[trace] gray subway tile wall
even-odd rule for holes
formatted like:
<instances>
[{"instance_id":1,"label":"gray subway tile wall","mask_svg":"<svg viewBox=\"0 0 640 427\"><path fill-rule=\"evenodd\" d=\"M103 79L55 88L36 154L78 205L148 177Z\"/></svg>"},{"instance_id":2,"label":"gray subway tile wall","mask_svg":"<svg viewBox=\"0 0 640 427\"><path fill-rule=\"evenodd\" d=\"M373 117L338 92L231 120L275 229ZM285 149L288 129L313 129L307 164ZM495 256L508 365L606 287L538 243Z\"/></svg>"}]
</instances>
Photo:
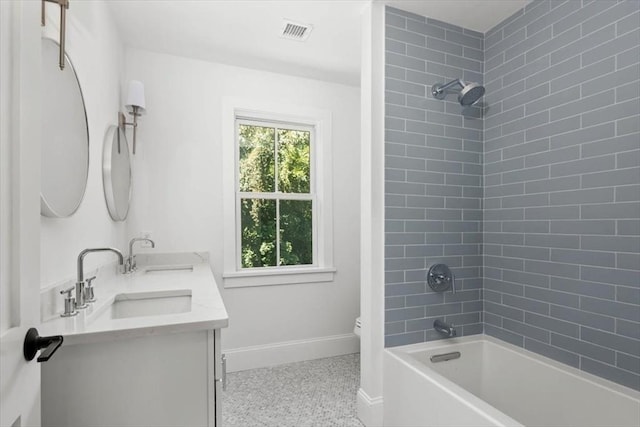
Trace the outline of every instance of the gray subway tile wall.
<instances>
[{"instance_id":1,"label":"gray subway tile wall","mask_svg":"<svg viewBox=\"0 0 640 427\"><path fill-rule=\"evenodd\" d=\"M539 0L508 24L501 23L486 34L485 72L487 88L484 127L484 228L491 231L492 255L485 254L485 267L493 267L490 278L485 270L485 293L491 289L491 304L485 303L486 333L500 337L509 336L511 342L560 361L640 390L640 340L616 329L617 322L624 322L621 331L640 330L640 235L624 235L626 224L640 225L640 136L639 59L631 51L640 51L640 2L633 0L620 2L603 0L583 5L578 1L559 2ZM526 90L514 96L504 91L511 86ZM515 69L507 63L509 58L524 58ZM506 187L514 182L525 182L525 187ZM511 289L524 291L516 296ZM624 92L617 90L628 83ZM524 38L517 32L525 30Z\"/></svg>"},{"instance_id":2,"label":"gray subway tile wall","mask_svg":"<svg viewBox=\"0 0 640 427\"><path fill-rule=\"evenodd\" d=\"M441 338L431 328L434 318L442 317L460 326L462 334L485 333L635 389L640 389L640 2L599 0L594 2L536 0L484 34L387 7L386 136L386 297L386 347ZM471 76L487 87L482 110L463 110L452 96L441 102L430 96L431 84ZM449 263L465 293L457 297L433 294L425 282L426 267L435 262Z\"/></svg>"},{"instance_id":3,"label":"gray subway tile wall","mask_svg":"<svg viewBox=\"0 0 640 427\"><path fill-rule=\"evenodd\" d=\"M385 345L392 346L437 339L438 335L433 329L434 320L439 318L456 325L460 335L482 333L482 143L482 116L479 107L463 110L454 95L441 102L431 97L431 85L471 76L482 84L484 41L482 34L392 8L386 8L386 144L385 148L386 238L386 294ZM427 269L432 263L448 263L456 277L457 293L436 294L425 283Z\"/></svg>"}]
</instances>

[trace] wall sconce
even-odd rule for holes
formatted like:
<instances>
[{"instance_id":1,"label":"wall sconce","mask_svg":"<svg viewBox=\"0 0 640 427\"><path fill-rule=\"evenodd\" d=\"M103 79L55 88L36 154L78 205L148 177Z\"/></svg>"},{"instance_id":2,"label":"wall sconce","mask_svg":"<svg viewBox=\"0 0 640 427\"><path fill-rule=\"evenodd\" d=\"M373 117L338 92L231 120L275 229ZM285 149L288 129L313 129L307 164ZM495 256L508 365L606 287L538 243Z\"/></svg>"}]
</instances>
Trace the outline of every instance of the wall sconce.
<instances>
[{"instance_id":1,"label":"wall sconce","mask_svg":"<svg viewBox=\"0 0 640 427\"><path fill-rule=\"evenodd\" d=\"M144 91L144 86L142 82L133 80L128 83L129 84L127 100L125 106L128 110L129 114L133 116L133 122L127 122L125 115L121 112L119 112L119 125L124 131L126 126L133 126L133 153L135 156L136 150L136 140L137 118L145 113L146 113L146 107Z\"/></svg>"}]
</instances>

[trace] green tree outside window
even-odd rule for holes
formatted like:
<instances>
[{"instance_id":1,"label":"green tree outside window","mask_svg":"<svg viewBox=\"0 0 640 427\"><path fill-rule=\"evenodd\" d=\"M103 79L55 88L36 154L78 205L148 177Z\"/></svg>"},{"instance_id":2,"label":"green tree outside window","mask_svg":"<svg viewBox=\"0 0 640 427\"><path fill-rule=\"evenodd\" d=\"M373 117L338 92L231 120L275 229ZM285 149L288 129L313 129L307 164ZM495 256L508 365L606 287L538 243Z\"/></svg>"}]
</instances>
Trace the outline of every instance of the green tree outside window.
<instances>
[{"instance_id":1,"label":"green tree outside window","mask_svg":"<svg viewBox=\"0 0 640 427\"><path fill-rule=\"evenodd\" d=\"M241 221L241 248L240 259L242 268L269 267L313 264L313 199L311 177L311 152L312 130L301 130L297 127L259 125L240 122L238 126L239 170L239 206Z\"/></svg>"}]
</instances>

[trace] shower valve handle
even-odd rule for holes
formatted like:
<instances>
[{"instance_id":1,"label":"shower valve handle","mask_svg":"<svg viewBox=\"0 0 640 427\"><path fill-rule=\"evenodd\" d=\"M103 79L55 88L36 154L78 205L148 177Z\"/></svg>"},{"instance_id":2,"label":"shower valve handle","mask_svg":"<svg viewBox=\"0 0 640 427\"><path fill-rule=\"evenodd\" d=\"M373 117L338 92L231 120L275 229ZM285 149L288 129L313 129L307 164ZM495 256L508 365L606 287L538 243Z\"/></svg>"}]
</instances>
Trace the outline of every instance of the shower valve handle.
<instances>
[{"instance_id":1,"label":"shower valve handle","mask_svg":"<svg viewBox=\"0 0 640 427\"><path fill-rule=\"evenodd\" d=\"M427 283L431 289L437 292L443 292L451 288L452 292L455 293L455 278L452 271L444 264L434 264L429 269L427 275Z\"/></svg>"}]
</instances>

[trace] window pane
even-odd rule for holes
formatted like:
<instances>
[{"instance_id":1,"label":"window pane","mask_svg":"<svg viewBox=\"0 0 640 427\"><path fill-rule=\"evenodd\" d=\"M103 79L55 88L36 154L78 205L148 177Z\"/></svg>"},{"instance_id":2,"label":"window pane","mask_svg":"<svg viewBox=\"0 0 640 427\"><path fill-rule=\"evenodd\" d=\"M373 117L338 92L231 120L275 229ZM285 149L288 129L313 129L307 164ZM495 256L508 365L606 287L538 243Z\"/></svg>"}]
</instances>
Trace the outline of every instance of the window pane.
<instances>
[{"instance_id":1,"label":"window pane","mask_svg":"<svg viewBox=\"0 0 640 427\"><path fill-rule=\"evenodd\" d=\"M254 199L241 199L241 243L242 247L241 252L241 264L243 268L274 266L276 265L276 200Z\"/></svg>"},{"instance_id":2,"label":"window pane","mask_svg":"<svg viewBox=\"0 0 640 427\"><path fill-rule=\"evenodd\" d=\"M310 141L311 133L308 131L302 131L283 129L278 129L278 188L280 192L287 193L310 193Z\"/></svg>"},{"instance_id":3,"label":"window pane","mask_svg":"<svg viewBox=\"0 0 640 427\"><path fill-rule=\"evenodd\" d=\"M312 250L313 246L312 235L312 202L305 200L281 200L280 205L280 261L281 265L304 265L313 263L313 255Z\"/></svg>"},{"instance_id":4,"label":"window pane","mask_svg":"<svg viewBox=\"0 0 640 427\"><path fill-rule=\"evenodd\" d=\"M275 191L275 156L274 152L275 144L275 128L245 125L239 125L239 169L240 191L245 192L271 192Z\"/></svg>"}]
</instances>

